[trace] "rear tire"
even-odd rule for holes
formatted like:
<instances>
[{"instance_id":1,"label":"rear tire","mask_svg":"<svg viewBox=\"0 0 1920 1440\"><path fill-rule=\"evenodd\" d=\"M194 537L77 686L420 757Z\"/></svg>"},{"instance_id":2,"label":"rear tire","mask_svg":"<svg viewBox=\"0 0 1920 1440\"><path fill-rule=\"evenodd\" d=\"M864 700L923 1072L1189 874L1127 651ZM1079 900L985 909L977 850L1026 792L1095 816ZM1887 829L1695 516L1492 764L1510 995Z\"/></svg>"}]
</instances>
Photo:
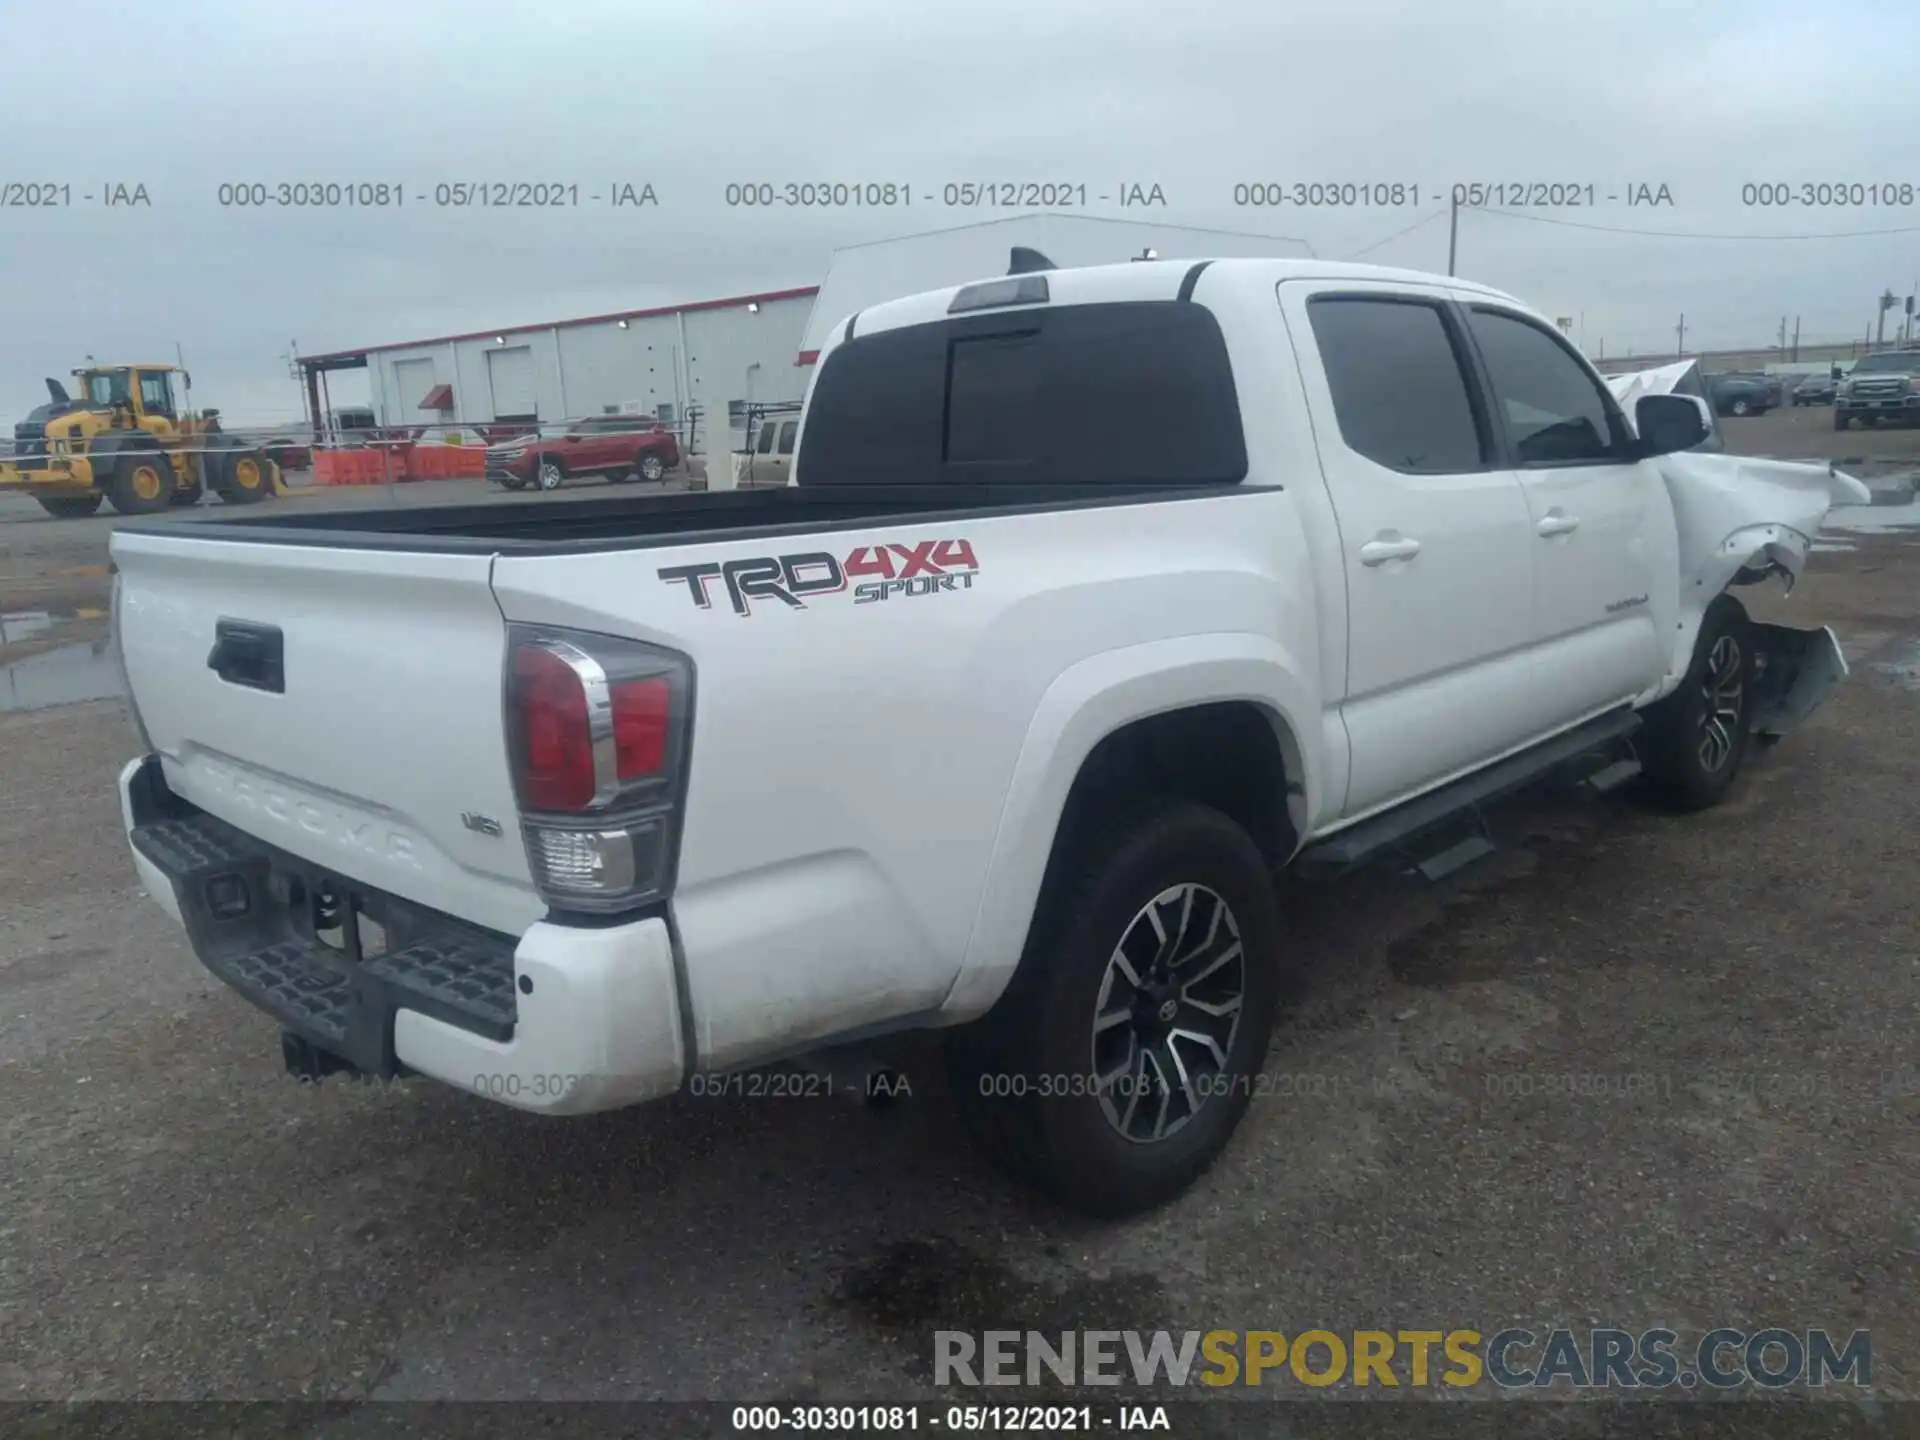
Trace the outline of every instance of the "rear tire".
<instances>
[{"instance_id":1,"label":"rear tire","mask_svg":"<svg viewBox=\"0 0 1920 1440\"><path fill-rule=\"evenodd\" d=\"M1750 402L1744 398L1735 398L1729 406L1732 416L1743 417L1749 414L1752 408Z\"/></svg>"},{"instance_id":2,"label":"rear tire","mask_svg":"<svg viewBox=\"0 0 1920 1440\"><path fill-rule=\"evenodd\" d=\"M663 479L667 469L666 464L656 452L642 452L636 459L635 472L640 478L651 483L656 483Z\"/></svg>"},{"instance_id":3,"label":"rear tire","mask_svg":"<svg viewBox=\"0 0 1920 1440\"><path fill-rule=\"evenodd\" d=\"M1221 1153L1244 1114L1271 1037L1279 996L1279 917L1266 861L1244 829L1216 810L1186 801L1158 799L1062 837L1019 968L1004 994L985 1018L949 1036L949 1057L961 1111L989 1154L1002 1166L1084 1213L1117 1218L1162 1204L1189 1186Z\"/></svg>"},{"instance_id":4,"label":"rear tire","mask_svg":"<svg viewBox=\"0 0 1920 1440\"><path fill-rule=\"evenodd\" d=\"M1752 628L1742 604L1725 593L1708 606L1688 672L1678 688L1647 711L1640 754L1647 788L1657 802L1678 811L1698 811L1719 803L1734 782L1749 744L1754 668Z\"/></svg>"},{"instance_id":5,"label":"rear tire","mask_svg":"<svg viewBox=\"0 0 1920 1440\"><path fill-rule=\"evenodd\" d=\"M40 505L53 517L64 519L84 518L96 514L104 500L100 494L88 496L62 497L36 497Z\"/></svg>"},{"instance_id":6,"label":"rear tire","mask_svg":"<svg viewBox=\"0 0 1920 1440\"><path fill-rule=\"evenodd\" d=\"M164 456L152 451L137 451L120 455L107 490L107 497L115 510L122 514L132 516L156 513L169 507L174 478L171 465Z\"/></svg>"}]
</instances>

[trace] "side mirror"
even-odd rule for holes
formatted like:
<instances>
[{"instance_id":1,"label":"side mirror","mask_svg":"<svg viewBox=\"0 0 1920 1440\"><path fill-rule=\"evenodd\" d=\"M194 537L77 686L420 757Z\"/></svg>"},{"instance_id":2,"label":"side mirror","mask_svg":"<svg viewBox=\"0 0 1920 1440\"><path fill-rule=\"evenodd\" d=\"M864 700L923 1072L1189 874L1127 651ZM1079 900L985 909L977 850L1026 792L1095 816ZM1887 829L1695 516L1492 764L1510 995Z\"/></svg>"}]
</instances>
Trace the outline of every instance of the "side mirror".
<instances>
[{"instance_id":1,"label":"side mirror","mask_svg":"<svg viewBox=\"0 0 1920 1440\"><path fill-rule=\"evenodd\" d=\"M1674 394L1657 394L1640 397L1635 406L1635 419L1643 456L1655 456L1688 450L1706 440L1712 432L1706 402L1697 397Z\"/></svg>"}]
</instances>

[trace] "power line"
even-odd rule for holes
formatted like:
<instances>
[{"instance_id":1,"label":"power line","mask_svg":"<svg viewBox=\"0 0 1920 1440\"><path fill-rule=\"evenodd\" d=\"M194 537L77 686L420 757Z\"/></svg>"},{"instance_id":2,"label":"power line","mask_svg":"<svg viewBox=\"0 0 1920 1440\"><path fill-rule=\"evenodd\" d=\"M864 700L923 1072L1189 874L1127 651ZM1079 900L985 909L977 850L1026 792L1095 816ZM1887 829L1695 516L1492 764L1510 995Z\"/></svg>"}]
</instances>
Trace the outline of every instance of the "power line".
<instances>
[{"instance_id":1,"label":"power line","mask_svg":"<svg viewBox=\"0 0 1920 1440\"><path fill-rule=\"evenodd\" d=\"M1552 225L1615 234L1668 238L1750 241L1782 240L1803 241L1920 233L1920 226L1893 227L1858 231L1789 234L1737 234L1727 233L1653 230L1592 224L1529 213L1487 208L1476 208L1468 213L1493 215Z\"/></svg>"},{"instance_id":2,"label":"power line","mask_svg":"<svg viewBox=\"0 0 1920 1440\"><path fill-rule=\"evenodd\" d=\"M1347 258L1351 260L1355 260L1448 214L1448 209L1437 210L1378 241L1363 248Z\"/></svg>"}]
</instances>

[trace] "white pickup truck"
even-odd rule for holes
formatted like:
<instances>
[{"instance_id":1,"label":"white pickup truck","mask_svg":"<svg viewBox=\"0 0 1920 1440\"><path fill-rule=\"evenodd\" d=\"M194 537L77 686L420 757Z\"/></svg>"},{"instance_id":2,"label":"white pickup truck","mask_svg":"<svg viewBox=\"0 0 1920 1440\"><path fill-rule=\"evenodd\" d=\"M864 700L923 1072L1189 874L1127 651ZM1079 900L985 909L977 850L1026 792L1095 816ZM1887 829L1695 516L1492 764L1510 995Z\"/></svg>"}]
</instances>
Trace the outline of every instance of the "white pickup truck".
<instances>
[{"instance_id":1,"label":"white pickup truck","mask_svg":"<svg viewBox=\"0 0 1920 1440\"><path fill-rule=\"evenodd\" d=\"M762 491L144 523L115 532L115 630L146 755L121 774L125 825L140 878L214 973L277 1020L295 1073L424 1074L512 1106L561 1115L624 1106L715 1076L917 1027L947 1027L961 1102L996 1155L1076 1207L1114 1215L1164 1201L1227 1144L1269 1046L1287 941L1272 876L1290 864L1323 873L1445 845L1479 802L1547 774L1639 782L1665 803L1699 808L1724 795L1753 737L1784 734L1847 673L1831 633L1754 624L1730 589L1799 572L1830 502L1862 496L1822 468L1690 453L1713 424L1698 398L1650 393L1629 414L1551 324L1501 292L1419 273L1317 262L1235 259L1022 272L890 303L850 317L819 357L790 485Z\"/></svg>"}]
</instances>

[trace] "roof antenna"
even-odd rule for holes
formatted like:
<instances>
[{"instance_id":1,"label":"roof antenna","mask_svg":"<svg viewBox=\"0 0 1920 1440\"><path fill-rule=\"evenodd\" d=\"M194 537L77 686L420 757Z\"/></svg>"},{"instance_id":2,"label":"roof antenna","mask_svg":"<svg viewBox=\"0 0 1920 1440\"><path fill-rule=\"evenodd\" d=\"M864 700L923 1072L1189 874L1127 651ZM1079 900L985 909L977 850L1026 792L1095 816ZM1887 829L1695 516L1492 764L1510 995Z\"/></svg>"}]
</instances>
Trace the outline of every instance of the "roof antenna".
<instances>
[{"instance_id":1,"label":"roof antenna","mask_svg":"<svg viewBox=\"0 0 1920 1440\"><path fill-rule=\"evenodd\" d=\"M1055 269L1053 262L1040 252L1025 246L1013 246L1010 253L1010 267L1007 273L1013 275L1036 273Z\"/></svg>"}]
</instances>

